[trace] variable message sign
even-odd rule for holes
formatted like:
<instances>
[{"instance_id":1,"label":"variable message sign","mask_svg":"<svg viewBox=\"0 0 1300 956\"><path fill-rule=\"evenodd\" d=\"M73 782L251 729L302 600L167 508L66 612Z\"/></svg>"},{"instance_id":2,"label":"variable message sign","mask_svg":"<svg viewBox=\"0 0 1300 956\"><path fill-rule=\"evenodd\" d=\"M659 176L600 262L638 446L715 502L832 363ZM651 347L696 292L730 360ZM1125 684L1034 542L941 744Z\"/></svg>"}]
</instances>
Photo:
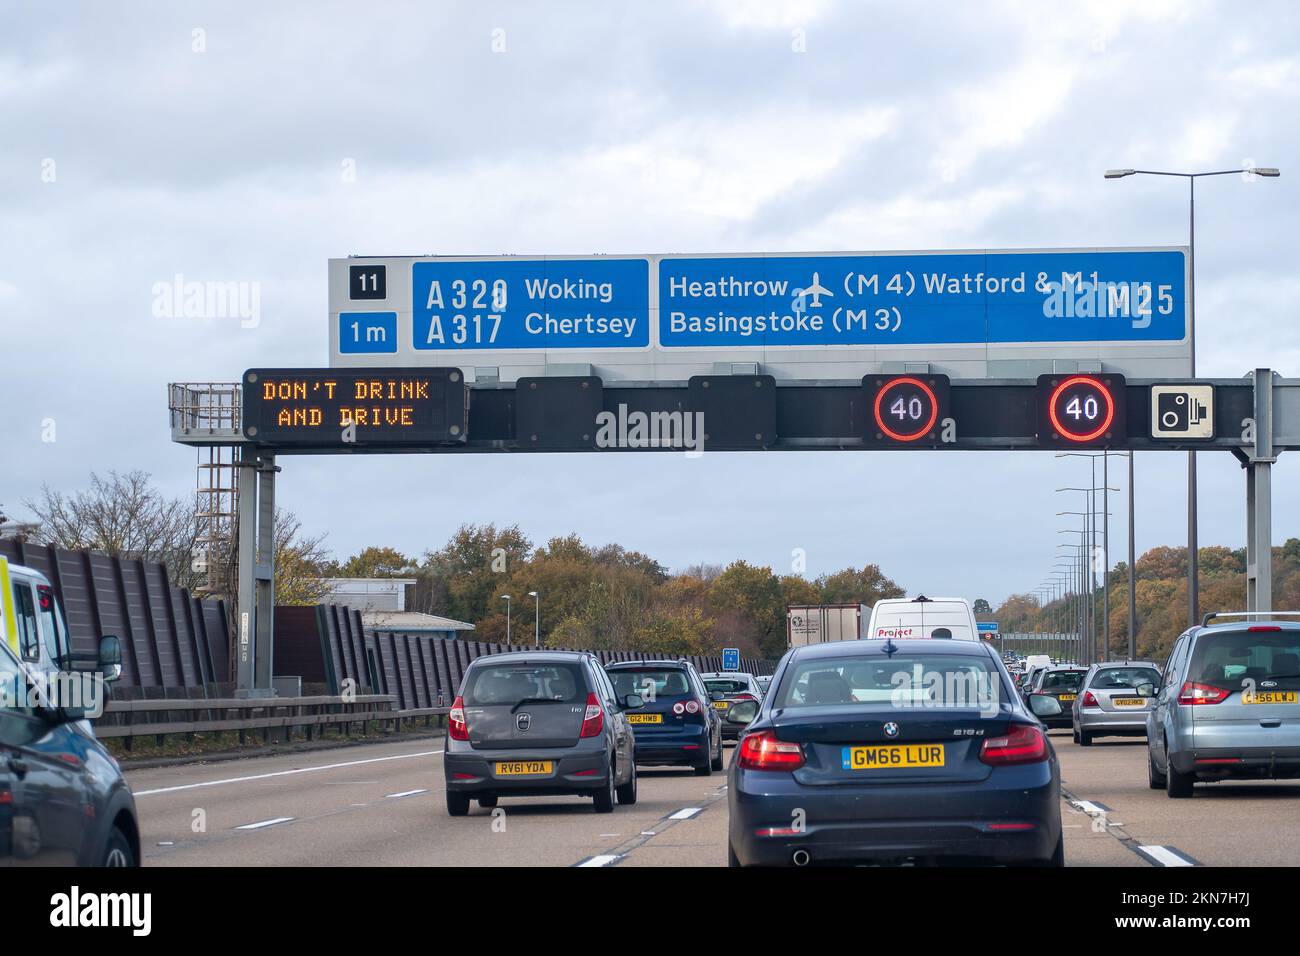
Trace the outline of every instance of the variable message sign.
<instances>
[{"instance_id":1,"label":"variable message sign","mask_svg":"<svg viewBox=\"0 0 1300 956\"><path fill-rule=\"evenodd\" d=\"M465 442L467 430L466 386L460 369L371 369L347 370L325 369L250 369L243 376L243 431L245 438L258 444L345 451L351 448L402 446L424 447Z\"/></svg>"}]
</instances>

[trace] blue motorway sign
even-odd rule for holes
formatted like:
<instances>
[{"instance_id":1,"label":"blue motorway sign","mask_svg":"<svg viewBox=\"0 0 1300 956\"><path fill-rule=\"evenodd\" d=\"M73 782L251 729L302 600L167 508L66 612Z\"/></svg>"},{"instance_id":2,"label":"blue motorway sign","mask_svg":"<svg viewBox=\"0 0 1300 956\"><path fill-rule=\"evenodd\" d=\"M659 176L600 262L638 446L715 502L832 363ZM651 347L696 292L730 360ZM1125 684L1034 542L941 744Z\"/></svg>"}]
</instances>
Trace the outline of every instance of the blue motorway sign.
<instances>
[{"instance_id":1,"label":"blue motorway sign","mask_svg":"<svg viewBox=\"0 0 1300 956\"><path fill-rule=\"evenodd\" d=\"M665 349L859 345L1024 343L1159 342L1179 341L1187 337L1185 258L1180 250L1002 252L800 256L708 257L664 257L658 263L659 345Z\"/></svg>"},{"instance_id":2,"label":"blue motorway sign","mask_svg":"<svg viewBox=\"0 0 1300 956\"><path fill-rule=\"evenodd\" d=\"M649 262L648 258L590 258L586 259L504 259L415 261L412 266L412 346L416 351L551 350L645 349L650 346Z\"/></svg>"},{"instance_id":3,"label":"blue motorway sign","mask_svg":"<svg viewBox=\"0 0 1300 956\"><path fill-rule=\"evenodd\" d=\"M722 666L723 671L738 671L740 667L740 652L738 648L724 648L722 656L723 661Z\"/></svg>"},{"instance_id":4,"label":"blue motorway sign","mask_svg":"<svg viewBox=\"0 0 1300 956\"><path fill-rule=\"evenodd\" d=\"M999 626L998 622L977 622L977 632L983 634L987 633L996 634L999 632Z\"/></svg>"}]
</instances>

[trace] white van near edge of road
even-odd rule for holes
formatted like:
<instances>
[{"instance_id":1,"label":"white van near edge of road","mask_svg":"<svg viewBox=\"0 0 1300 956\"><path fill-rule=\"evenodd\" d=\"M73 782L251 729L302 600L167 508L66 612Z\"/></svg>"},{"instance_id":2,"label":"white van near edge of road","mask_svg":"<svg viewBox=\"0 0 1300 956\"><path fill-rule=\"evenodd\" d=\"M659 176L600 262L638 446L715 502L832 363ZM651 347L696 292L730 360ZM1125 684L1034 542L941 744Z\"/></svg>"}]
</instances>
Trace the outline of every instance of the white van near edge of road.
<instances>
[{"instance_id":1,"label":"white van near edge of road","mask_svg":"<svg viewBox=\"0 0 1300 956\"><path fill-rule=\"evenodd\" d=\"M934 638L964 640L980 640L972 603L964 598L943 597L931 599L921 595L914 599L900 598L878 600L872 609L866 639L903 639Z\"/></svg>"}]
</instances>

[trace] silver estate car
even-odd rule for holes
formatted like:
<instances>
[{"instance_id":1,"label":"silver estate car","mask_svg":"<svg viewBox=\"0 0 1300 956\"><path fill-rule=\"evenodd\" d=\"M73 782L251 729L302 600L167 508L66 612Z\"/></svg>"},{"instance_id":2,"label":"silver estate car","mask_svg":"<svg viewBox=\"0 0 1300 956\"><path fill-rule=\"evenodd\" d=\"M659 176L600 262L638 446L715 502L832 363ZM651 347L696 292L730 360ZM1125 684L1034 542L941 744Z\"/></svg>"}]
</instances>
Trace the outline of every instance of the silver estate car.
<instances>
[{"instance_id":1,"label":"silver estate car","mask_svg":"<svg viewBox=\"0 0 1300 956\"><path fill-rule=\"evenodd\" d=\"M1194 783L1236 779L1300 779L1300 621L1281 619L1300 617L1300 612L1284 612L1267 618L1257 613L1207 615L1203 626L1190 628L1176 640L1159 685L1143 684L1137 688L1139 695L1154 697L1147 723L1149 784L1152 789L1165 789L1172 798L1191 797Z\"/></svg>"},{"instance_id":2,"label":"silver estate car","mask_svg":"<svg viewBox=\"0 0 1300 956\"><path fill-rule=\"evenodd\" d=\"M1137 689L1140 684L1159 685L1161 672L1155 663L1144 661L1094 663L1086 672L1072 706L1074 722L1073 740L1082 746L1090 746L1095 738L1101 736L1145 736L1147 719L1151 698L1140 696Z\"/></svg>"}]
</instances>

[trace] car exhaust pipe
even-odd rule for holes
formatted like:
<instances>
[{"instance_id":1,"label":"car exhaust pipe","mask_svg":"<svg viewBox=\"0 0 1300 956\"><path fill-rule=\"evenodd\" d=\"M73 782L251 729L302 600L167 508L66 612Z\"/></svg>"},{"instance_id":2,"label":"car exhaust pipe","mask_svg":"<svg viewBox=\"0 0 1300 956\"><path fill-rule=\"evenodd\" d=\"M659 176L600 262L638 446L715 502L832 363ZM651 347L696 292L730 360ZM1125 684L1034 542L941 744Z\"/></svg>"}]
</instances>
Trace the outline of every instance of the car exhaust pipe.
<instances>
[{"instance_id":1,"label":"car exhaust pipe","mask_svg":"<svg viewBox=\"0 0 1300 956\"><path fill-rule=\"evenodd\" d=\"M794 851L792 855L792 861L795 866L800 867L806 866L810 863L811 859L810 853L805 849L800 848Z\"/></svg>"}]
</instances>

